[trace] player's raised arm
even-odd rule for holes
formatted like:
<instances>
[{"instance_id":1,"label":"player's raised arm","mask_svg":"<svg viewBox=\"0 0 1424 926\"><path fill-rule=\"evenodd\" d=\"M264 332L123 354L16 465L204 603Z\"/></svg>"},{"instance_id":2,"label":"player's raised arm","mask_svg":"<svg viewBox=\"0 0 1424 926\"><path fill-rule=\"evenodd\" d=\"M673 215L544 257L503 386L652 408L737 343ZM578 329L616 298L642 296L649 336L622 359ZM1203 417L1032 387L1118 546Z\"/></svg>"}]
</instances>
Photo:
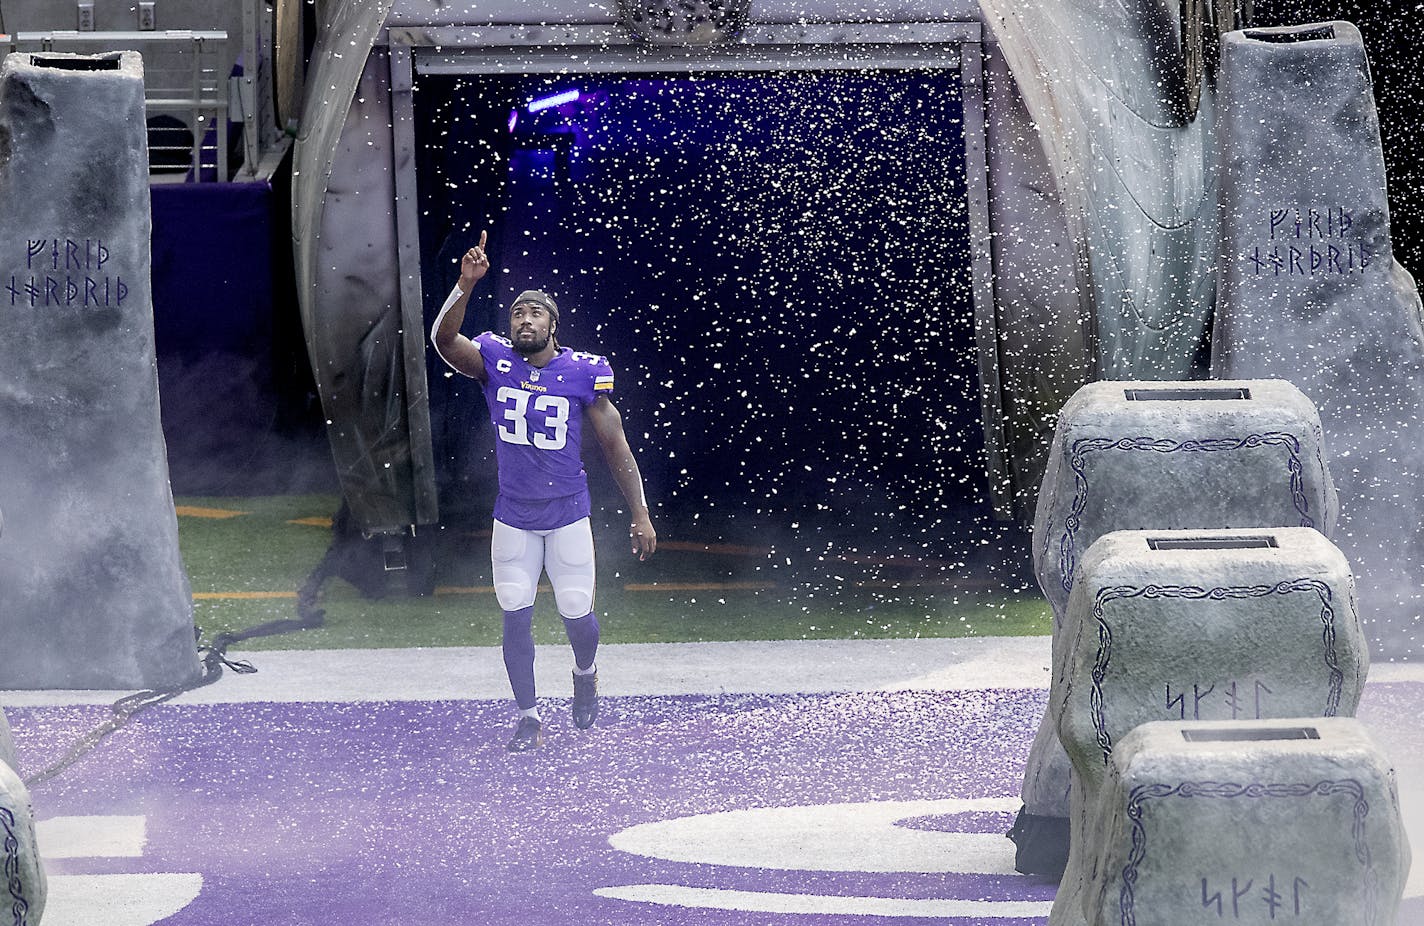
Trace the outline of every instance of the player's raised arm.
<instances>
[{"instance_id":1,"label":"player's raised arm","mask_svg":"<svg viewBox=\"0 0 1424 926\"><path fill-rule=\"evenodd\" d=\"M633 552L643 561L656 550L656 533L651 522L640 472L624 432L621 415L607 396L601 396L587 409L586 416L593 429L611 471L631 510L630 538Z\"/></svg>"},{"instance_id":2,"label":"player's raised arm","mask_svg":"<svg viewBox=\"0 0 1424 926\"><path fill-rule=\"evenodd\" d=\"M437 316L432 328L432 340L437 352L446 363L456 371L480 381L486 378L484 364L477 343L459 333L473 286L488 272L489 264L485 251L488 232L482 232L479 244L465 253L462 258L460 278Z\"/></svg>"}]
</instances>

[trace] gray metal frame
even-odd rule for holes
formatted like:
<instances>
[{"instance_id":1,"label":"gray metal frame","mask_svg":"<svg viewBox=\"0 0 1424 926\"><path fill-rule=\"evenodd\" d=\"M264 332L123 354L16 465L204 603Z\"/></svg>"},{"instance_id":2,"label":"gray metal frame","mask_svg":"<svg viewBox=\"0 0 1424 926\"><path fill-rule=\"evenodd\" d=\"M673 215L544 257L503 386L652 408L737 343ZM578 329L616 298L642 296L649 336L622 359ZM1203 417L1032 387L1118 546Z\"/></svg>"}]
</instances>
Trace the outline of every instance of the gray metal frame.
<instances>
[{"instance_id":1,"label":"gray metal frame","mask_svg":"<svg viewBox=\"0 0 1424 926\"><path fill-rule=\"evenodd\" d=\"M278 126L275 98L275 47L276 12L274 8L264 8L260 1L243 3L243 76L234 80L238 117L243 125L244 160L237 179L270 178L291 143Z\"/></svg>"},{"instance_id":2,"label":"gray metal frame","mask_svg":"<svg viewBox=\"0 0 1424 926\"><path fill-rule=\"evenodd\" d=\"M635 73L709 71L954 69L959 71L965 136L973 302L987 468L994 515L1007 521L1012 515L991 261L981 23L975 22L930 23L761 25L750 26L736 44L690 47L650 46L636 42L615 26L548 26L388 28L386 35L390 56L397 195L396 216L403 321L407 332L423 330L417 218L412 89L415 74ZM424 337L406 338L405 358L414 446L428 443L414 440L417 424L429 434L429 411L424 402ZM415 385L420 384L420 404L414 402ZM417 477L417 497L424 494ZM417 474L427 462L417 461Z\"/></svg>"},{"instance_id":3,"label":"gray metal frame","mask_svg":"<svg viewBox=\"0 0 1424 926\"><path fill-rule=\"evenodd\" d=\"M1012 520L1012 485L1004 417L998 346L999 341L992 264L985 123L986 109L982 44L966 43L962 46L961 97L963 106L968 208L970 224L971 268L976 346L980 373L981 403L991 504L996 518L1005 521Z\"/></svg>"},{"instance_id":4,"label":"gray metal frame","mask_svg":"<svg viewBox=\"0 0 1424 926\"><path fill-rule=\"evenodd\" d=\"M390 78L395 171L397 259L404 352L405 394L411 453L412 477L417 523L431 523L438 520L438 496L436 488L432 433L425 362L426 358L418 228L417 180L415 174L415 138L412 90L414 85L411 46L393 44L390 48Z\"/></svg>"}]
</instances>

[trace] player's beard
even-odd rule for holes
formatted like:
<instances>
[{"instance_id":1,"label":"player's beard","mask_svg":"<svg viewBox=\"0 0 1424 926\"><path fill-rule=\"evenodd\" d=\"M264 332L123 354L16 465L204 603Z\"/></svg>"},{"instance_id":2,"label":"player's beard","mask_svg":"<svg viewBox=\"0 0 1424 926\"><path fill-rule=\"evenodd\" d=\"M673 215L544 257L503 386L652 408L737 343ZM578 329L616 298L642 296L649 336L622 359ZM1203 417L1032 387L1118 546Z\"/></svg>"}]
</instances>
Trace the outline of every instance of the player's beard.
<instances>
[{"instance_id":1,"label":"player's beard","mask_svg":"<svg viewBox=\"0 0 1424 926\"><path fill-rule=\"evenodd\" d=\"M512 340L515 350L525 357L538 353L546 348L550 341L551 333L545 333L541 338L537 332L530 332L532 339L524 339L522 335L517 333Z\"/></svg>"}]
</instances>

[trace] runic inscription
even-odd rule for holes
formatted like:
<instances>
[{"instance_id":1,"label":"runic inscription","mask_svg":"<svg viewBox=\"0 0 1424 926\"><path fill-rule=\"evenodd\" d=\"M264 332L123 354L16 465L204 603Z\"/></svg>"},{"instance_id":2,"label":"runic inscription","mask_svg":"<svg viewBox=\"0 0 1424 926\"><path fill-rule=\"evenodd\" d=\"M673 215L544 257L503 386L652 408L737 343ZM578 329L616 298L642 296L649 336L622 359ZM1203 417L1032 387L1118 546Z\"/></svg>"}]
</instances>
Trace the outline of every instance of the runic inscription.
<instances>
[{"instance_id":1,"label":"runic inscription","mask_svg":"<svg viewBox=\"0 0 1424 926\"><path fill-rule=\"evenodd\" d=\"M1166 684L1165 708L1170 719L1184 720L1188 719L1201 720L1203 702L1224 704L1233 720L1243 718L1262 719L1265 696L1273 693L1271 689L1259 680L1251 684L1239 684L1234 680L1220 685L1195 683L1189 687L1181 686L1175 689L1170 682Z\"/></svg>"},{"instance_id":2,"label":"runic inscription","mask_svg":"<svg viewBox=\"0 0 1424 926\"><path fill-rule=\"evenodd\" d=\"M1354 224L1353 210L1333 205L1325 208L1292 208L1270 209L1266 217L1267 243L1253 247L1245 257L1254 275L1289 276L1345 275L1365 272L1374 262L1377 255L1359 241L1349 238Z\"/></svg>"},{"instance_id":3,"label":"runic inscription","mask_svg":"<svg viewBox=\"0 0 1424 926\"><path fill-rule=\"evenodd\" d=\"M45 238L27 240L24 274L12 274L5 284L11 306L26 305L32 307L59 306L120 307L129 293L129 287L121 275L106 273L104 268L110 259L110 251L102 239Z\"/></svg>"},{"instance_id":4,"label":"runic inscription","mask_svg":"<svg viewBox=\"0 0 1424 926\"><path fill-rule=\"evenodd\" d=\"M1261 879L1236 876L1230 878L1229 887L1223 878L1219 883L1205 877L1201 878L1201 906L1221 919L1241 919L1243 915L1264 912L1271 920L1301 916L1309 885L1303 878L1297 877L1278 879L1275 873L1269 873L1267 878Z\"/></svg>"}]
</instances>

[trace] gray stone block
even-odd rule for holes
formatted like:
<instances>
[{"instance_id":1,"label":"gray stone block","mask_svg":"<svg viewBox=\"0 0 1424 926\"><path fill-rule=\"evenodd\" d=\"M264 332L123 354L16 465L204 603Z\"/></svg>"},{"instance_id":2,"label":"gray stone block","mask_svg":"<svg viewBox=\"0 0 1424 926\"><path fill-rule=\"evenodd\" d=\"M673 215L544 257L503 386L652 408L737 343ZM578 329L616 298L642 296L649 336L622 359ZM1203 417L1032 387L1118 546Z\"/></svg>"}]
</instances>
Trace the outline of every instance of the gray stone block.
<instances>
[{"instance_id":1,"label":"gray stone block","mask_svg":"<svg viewBox=\"0 0 1424 926\"><path fill-rule=\"evenodd\" d=\"M7 765L12 769L18 769L15 754L15 750L12 733L7 719L4 714L3 710L0 710L0 763Z\"/></svg>"},{"instance_id":2,"label":"gray stone block","mask_svg":"<svg viewBox=\"0 0 1424 926\"><path fill-rule=\"evenodd\" d=\"M1367 648L1357 612L1349 566L1336 547L1314 529L1300 527L1221 531L1122 531L1102 536L1085 554L1061 632L1056 639L1048 715L1070 760L1071 847L1051 926L1077 926L1082 923L1081 894L1087 880L1085 867L1096 851L1092 816L1116 745L1139 724L1163 720L1222 720L1354 716L1369 667Z\"/></svg>"},{"instance_id":3,"label":"gray stone block","mask_svg":"<svg viewBox=\"0 0 1424 926\"><path fill-rule=\"evenodd\" d=\"M0 859L7 884L6 921L19 925L41 923L47 894L47 883L35 837L34 817L29 794L19 777L7 763L0 762Z\"/></svg>"},{"instance_id":4,"label":"gray stone block","mask_svg":"<svg viewBox=\"0 0 1424 926\"><path fill-rule=\"evenodd\" d=\"M1035 518L1033 546L1035 573L1060 626L1081 555L1101 536L1115 530L1217 529L1294 526L1314 527L1330 537L1338 508L1330 474L1326 466L1318 413L1308 399L1290 383L1280 380L1168 382L1096 382L1080 388L1061 411Z\"/></svg>"},{"instance_id":5,"label":"gray stone block","mask_svg":"<svg viewBox=\"0 0 1424 926\"><path fill-rule=\"evenodd\" d=\"M1060 632L1079 563L1087 549L1102 535L1117 530L1219 529L1294 526L1313 527L1330 535L1337 512L1336 496L1325 460L1318 416L1308 399L1289 383L1277 380L1190 382L1096 382L1080 388L1061 411L1035 517L1033 548L1035 574L1053 609L1055 639ZM1043 817L1067 818L1070 765L1046 716L1032 746L1022 792L1027 813Z\"/></svg>"},{"instance_id":6,"label":"gray stone block","mask_svg":"<svg viewBox=\"0 0 1424 926\"><path fill-rule=\"evenodd\" d=\"M1292 381L1317 405L1332 458L1346 463L1335 472L1341 499L1341 522L1335 539L1355 569L1362 611L1376 656L1424 658L1424 351L1424 322L1415 281L1393 260L1383 158L1368 62L1359 31L1347 22L1229 33L1223 38L1219 76L1218 180L1222 219L1222 251L1213 337L1212 375L1231 378L1278 377Z\"/></svg>"},{"instance_id":7,"label":"gray stone block","mask_svg":"<svg viewBox=\"0 0 1424 926\"><path fill-rule=\"evenodd\" d=\"M1134 923L1179 926L1208 922L1289 923L1305 926L1393 926L1410 864L1410 851L1400 815L1393 769L1359 723L1347 717L1211 723L1154 722L1138 727L1118 744L1096 811L1100 837L1083 900L1083 919L1094 926Z\"/></svg>"},{"instance_id":8,"label":"gray stone block","mask_svg":"<svg viewBox=\"0 0 1424 926\"><path fill-rule=\"evenodd\" d=\"M5 530L0 539L0 608L8 630L0 655L0 688L145 688L176 684L199 677L190 590L180 557L159 412L149 272L150 214L142 63L136 53L92 56L11 54L0 67L0 335L0 506L5 510Z\"/></svg>"}]
</instances>

